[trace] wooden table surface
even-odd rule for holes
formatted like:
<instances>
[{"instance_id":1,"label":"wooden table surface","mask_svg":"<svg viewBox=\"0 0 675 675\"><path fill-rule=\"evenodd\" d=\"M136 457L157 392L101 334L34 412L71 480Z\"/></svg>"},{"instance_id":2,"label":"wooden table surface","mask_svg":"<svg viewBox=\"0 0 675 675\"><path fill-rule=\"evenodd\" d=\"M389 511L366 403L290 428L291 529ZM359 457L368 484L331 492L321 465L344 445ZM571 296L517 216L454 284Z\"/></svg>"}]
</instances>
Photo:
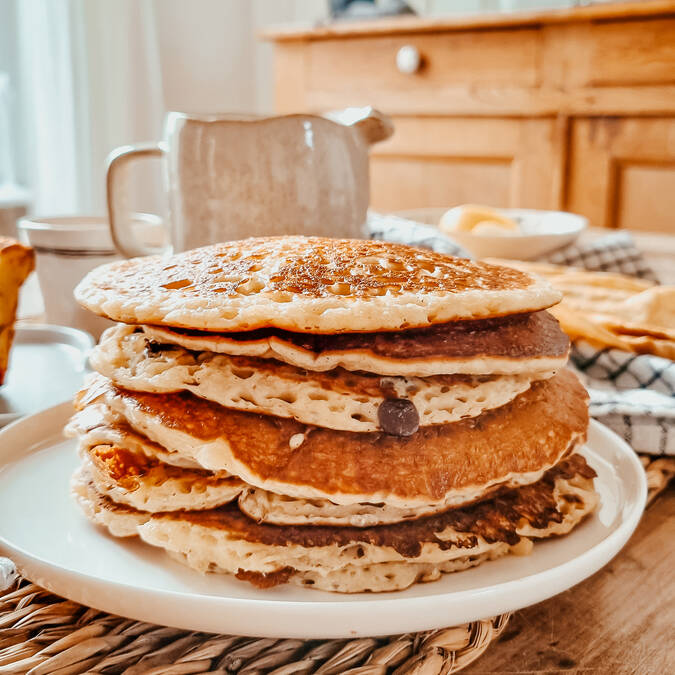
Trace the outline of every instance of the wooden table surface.
<instances>
[{"instance_id":1,"label":"wooden table surface","mask_svg":"<svg viewBox=\"0 0 675 675\"><path fill-rule=\"evenodd\" d=\"M491 646L483 656L462 673L573 673L660 674L675 673L675 489L672 485L649 507L631 540L619 555L608 565L586 581L556 597L516 613L512 618L500 640Z\"/></svg>"}]
</instances>

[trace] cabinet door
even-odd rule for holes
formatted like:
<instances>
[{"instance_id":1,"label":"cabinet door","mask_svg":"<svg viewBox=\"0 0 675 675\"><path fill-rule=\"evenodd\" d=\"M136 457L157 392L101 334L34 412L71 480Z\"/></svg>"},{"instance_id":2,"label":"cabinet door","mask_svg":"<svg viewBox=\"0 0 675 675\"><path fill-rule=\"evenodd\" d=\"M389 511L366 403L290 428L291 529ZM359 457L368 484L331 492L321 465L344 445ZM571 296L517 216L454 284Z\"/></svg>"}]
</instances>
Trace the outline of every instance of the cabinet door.
<instances>
[{"instance_id":1,"label":"cabinet door","mask_svg":"<svg viewBox=\"0 0 675 675\"><path fill-rule=\"evenodd\" d=\"M567 209L588 216L592 225L675 233L675 118L650 117L638 118L599 118L577 119L572 122L570 167Z\"/></svg>"},{"instance_id":2,"label":"cabinet door","mask_svg":"<svg viewBox=\"0 0 675 675\"><path fill-rule=\"evenodd\" d=\"M406 117L394 118L396 132L387 142L374 146L371 155L371 205L378 210L398 210L422 207L441 207L470 202L503 207L544 208L560 208L562 196L564 126L555 119Z\"/></svg>"}]
</instances>

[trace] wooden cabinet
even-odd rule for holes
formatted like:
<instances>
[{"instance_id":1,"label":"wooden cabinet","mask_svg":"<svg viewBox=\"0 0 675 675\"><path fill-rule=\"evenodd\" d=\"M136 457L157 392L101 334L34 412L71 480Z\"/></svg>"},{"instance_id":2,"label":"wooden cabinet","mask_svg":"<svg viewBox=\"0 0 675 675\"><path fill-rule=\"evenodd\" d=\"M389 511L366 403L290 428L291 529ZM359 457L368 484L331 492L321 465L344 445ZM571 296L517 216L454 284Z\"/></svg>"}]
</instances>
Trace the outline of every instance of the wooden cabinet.
<instances>
[{"instance_id":1,"label":"wooden cabinet","mask_svg":"<svg viewBox=\"0 0 675 675\"><path fill-rule=\"evenodd\" d=\"M362 23L338 23L306 30L273 30L263 36L276 42L276 108L281 112L326 110L353 105L372 105L393 116L397 131L391 139L373 148L371 163L371 203L376 209L387 210L477 202L503 206L568 209L589 216L593 225L675 232L675 65L675 0L653 0L615 4L600 4L568 10L441 19L400 18ZM400 48L411 48L419 57L419 67L404 73L396 61Z\"/></svg>"},{"instance_id":2,"label":"wooden cabinet","mask_svg":"<svg viewBox=\"0 0 675 675\"><path fill-rule=\"evenodd\" d=\"M566 202L569 209L587 215L595 225L675 232L675 118L651 117L613 117L574 119L572 125L569 191Z\"/></svg>"},{"instance_id":3,"label":"wooden cabinet","mask_svg":"<svg viewBox=\"0 0 675 675\"><path fill-rule=\"evenodd\" d=\"M376 147L371 158L371 202L379 208L401 210L421 205L436 206L467 202L479 203L486 202L499 206L520 206L534 208L553 208L558 203L562 186L561 155L564 133L557 120L546 118L538 119L506 118L500 119L459 117L451 118L425 118L423 125L415 118L395 117L396 133L387 142Z\"/></svg>"}]
</instances>

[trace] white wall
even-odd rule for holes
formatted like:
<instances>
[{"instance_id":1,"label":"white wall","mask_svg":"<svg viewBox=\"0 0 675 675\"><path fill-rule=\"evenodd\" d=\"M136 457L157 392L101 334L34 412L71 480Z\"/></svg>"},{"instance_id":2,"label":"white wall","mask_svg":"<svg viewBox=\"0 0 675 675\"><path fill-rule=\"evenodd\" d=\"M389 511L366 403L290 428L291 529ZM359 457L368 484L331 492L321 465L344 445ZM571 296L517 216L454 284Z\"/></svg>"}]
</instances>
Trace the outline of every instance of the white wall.
<instances>
[{"instance_id":1,"label":"white wall","mask_svg":"<svg viewBox=\"0 0 675 675\"><path fill-rule=\"evenodd\" d=\"M254 45L251 39L252 27L249 3L238 0L226 2L215 0L155 0L153 4L158 34L165 106L169 110L200 112L223 110L246 111L255 106L256 90L254 75Z\"/></svg>"},{"instance_id":2,"label":"white wall","mask_svg":"<svg viewBox=\"0 0 675 675\"><path fill-rule=\"evenodd\" d=\"M190 0L152 0L158 33L165 105L167 110L237 112L270 112L273 106L272 46L256 39L257 30L266 25L299 21L311 22L327 14L327 3L322 0Z\"/></svg>"}]
</instances>

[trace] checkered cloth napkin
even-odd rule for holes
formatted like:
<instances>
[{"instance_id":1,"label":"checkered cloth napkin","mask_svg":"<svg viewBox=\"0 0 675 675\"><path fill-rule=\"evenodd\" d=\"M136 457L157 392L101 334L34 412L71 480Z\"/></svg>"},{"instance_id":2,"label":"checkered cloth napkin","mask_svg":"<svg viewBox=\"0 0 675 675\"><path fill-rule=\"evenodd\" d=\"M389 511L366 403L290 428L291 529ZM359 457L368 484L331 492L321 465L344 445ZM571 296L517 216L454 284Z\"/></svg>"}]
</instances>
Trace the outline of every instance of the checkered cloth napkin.
<instances>
[{"instance_id":1,"label":"checkered cloth napkin","mask_svg":"<svg viewBox=\"0 0 675 675\"><path fill-rule=\"evenodd\" d=\"M590 414L622 436L637 452L675 456L675 362L657 356L636 354L610 348L600 350L585 341L575 341L571 349L570 364L580 376L590 394ZM588 244L573 245L548 255L540 261L592 270L617 273L658 281L657 277L635 245L629 232L612 232ZM371 212L368 219L369 237L418 246L461 257L471 257L468 252L434 227L394 216L384 215Z\"/></svg>"}]
</instances>

